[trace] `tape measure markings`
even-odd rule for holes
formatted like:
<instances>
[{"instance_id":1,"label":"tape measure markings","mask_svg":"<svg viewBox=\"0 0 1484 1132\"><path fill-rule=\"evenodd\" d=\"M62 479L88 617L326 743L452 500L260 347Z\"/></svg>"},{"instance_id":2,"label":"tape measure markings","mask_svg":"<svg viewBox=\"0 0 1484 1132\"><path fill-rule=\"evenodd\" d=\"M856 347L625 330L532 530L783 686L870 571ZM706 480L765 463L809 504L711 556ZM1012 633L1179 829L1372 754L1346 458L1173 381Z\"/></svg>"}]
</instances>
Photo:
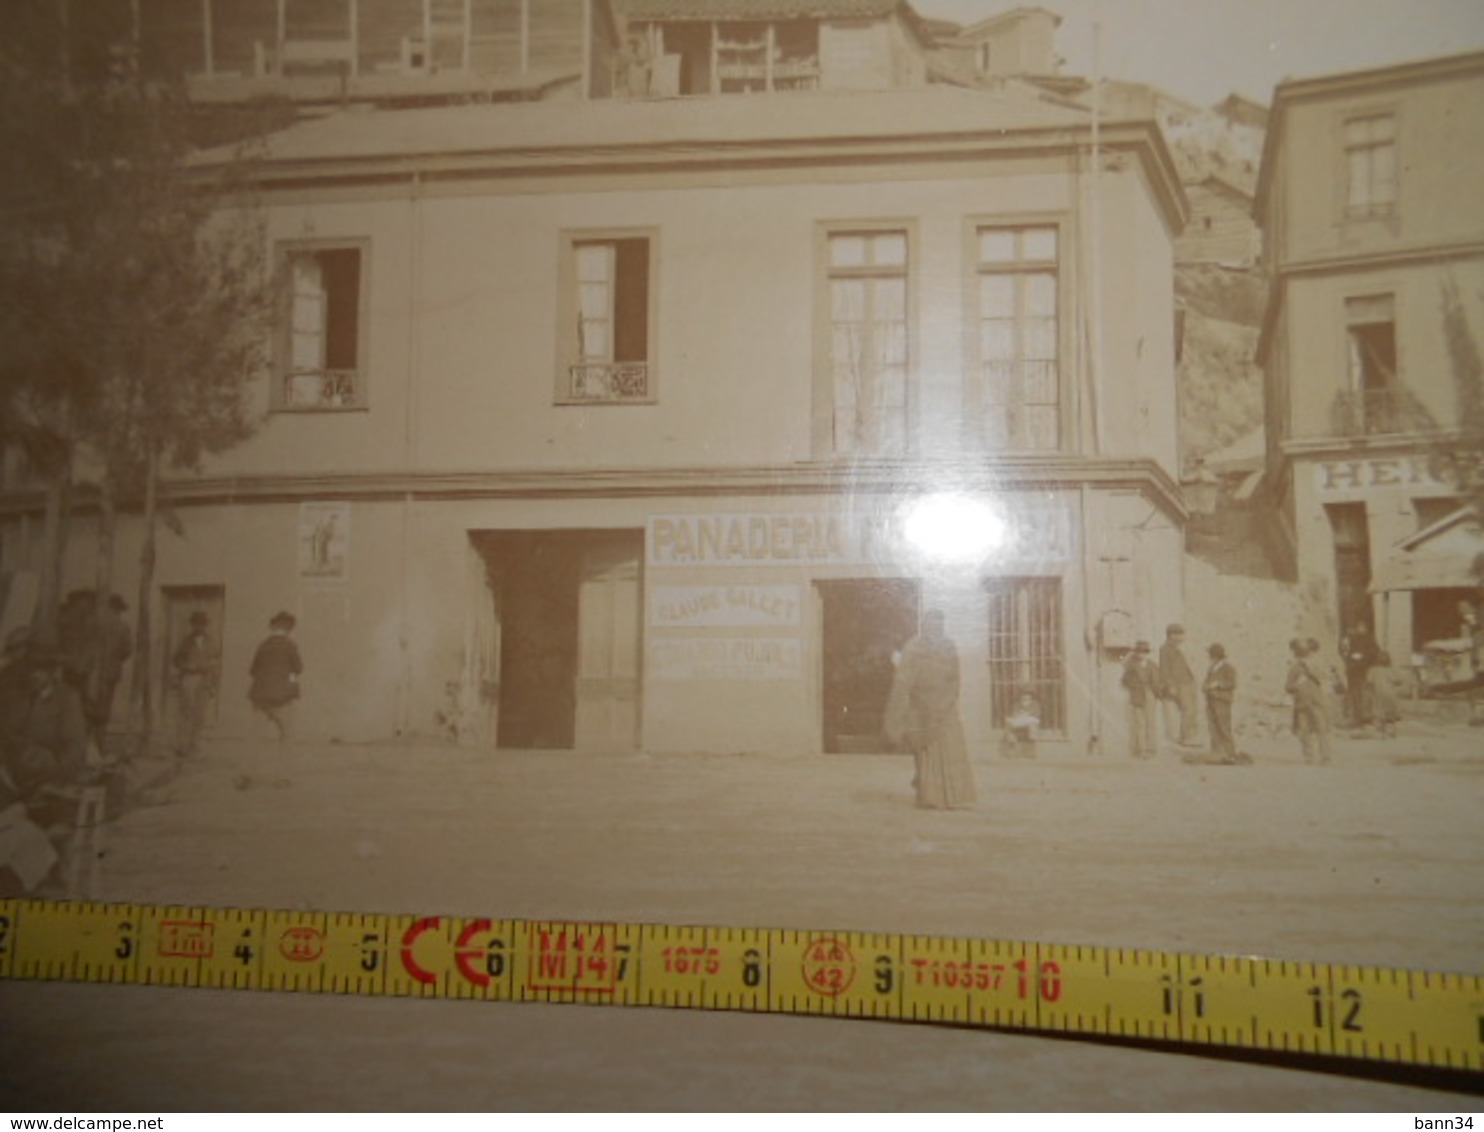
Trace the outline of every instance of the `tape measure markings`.
<instances>
[{"instance_id":1,"label":"tape measure markings","mask_svg":"<svg viewBox=\"0 0 1484 1132\"><path fill-rule=\"evenodd\" d=\"M1478 1070L1484 1063L1484 976L1123 948L904 934L386 914L0 900L0 978L496 1001L606 1004L910 1020L1120 1037Z\"/></svg>"}]
</instances>

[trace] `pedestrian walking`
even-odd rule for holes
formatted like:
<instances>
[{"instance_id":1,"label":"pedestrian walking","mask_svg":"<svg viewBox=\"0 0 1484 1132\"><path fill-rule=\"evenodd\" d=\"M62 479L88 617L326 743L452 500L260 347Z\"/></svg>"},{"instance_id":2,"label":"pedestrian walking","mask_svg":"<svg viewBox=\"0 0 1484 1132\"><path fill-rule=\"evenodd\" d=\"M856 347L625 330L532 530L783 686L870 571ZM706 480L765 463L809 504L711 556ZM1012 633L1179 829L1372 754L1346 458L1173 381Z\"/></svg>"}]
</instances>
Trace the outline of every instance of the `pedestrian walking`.
<instances>
[{"instance_id":1,"label":"pedestrian walking","mask_svg":"<svg viewBox=\"0 0 1484 1132\"><path fill-rule=\"evenodd\" d=\"M1151 657L1152 649L1148 640L1139 640L1125 663L1121 681L1128 694L1131 755L1135 758L1153 758L1157 748L1155 713L1161 694L1160 671Z\"/></svg>"},{"instance_id":2,"label":"pedestrian walking","mask_svg":"<svg viewBox=\"0 0 1484 1132\"><path fill-rule=\"evenodd\" d=\"M281 743L291 743L294 732L294 706L300 695L299 680L303 670L302 659L291 634L296 626L296 617L282 610L269 621L270 634L257 648L250 668L251 682L249 698L254 708L264 716L272 727L273 736Z\"/></svg>"}]
</instances>

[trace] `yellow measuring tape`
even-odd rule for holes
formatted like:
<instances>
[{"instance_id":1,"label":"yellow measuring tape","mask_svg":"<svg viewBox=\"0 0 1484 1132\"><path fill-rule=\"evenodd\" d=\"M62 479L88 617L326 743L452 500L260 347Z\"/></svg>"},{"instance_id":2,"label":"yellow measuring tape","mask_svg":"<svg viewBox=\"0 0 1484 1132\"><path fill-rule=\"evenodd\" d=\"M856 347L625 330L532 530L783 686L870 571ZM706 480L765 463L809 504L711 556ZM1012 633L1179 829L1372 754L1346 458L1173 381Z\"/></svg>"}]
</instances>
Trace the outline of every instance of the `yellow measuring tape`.
<instances>
[{"instance_id":1,"label":"yellow measuring tape","mask_svg":"<svg viewBox=\"0 0 1484 1132\"><path fill-rule=\"evenodd\" d=\"M0 978L506 1001L532 1001L746 1011L937 1022L1343 1057L1460 1070L1484 1066L1484 976L1160 951L880 933L208 908L204 907L0 900Z\"/></svg>"}]
</instances>

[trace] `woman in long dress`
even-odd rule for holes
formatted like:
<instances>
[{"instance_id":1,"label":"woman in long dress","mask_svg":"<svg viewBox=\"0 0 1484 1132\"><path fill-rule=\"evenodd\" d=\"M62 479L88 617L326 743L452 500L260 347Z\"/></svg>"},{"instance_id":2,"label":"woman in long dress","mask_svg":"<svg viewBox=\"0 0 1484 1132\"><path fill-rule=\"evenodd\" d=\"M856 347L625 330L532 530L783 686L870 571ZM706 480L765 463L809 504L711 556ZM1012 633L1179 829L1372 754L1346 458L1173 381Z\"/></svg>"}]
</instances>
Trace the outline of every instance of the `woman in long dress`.
<instances>
[{"instance_id":1,"label":"woman in long dress","mask_svg":"<svg viewBox=\"0 0 1484 1132\"><path fill-rule=\"evenodd\" d=\"M960 680L959 658L955 647L945 634L943 614L935 609L924 614L919 634L905 645L896 671L887 710L886 731L893 743L911 751L914 757L916 801L919 807L939 809L965 808L974 804L976 793L958 707Z\"/></svg>"}]
</instances>

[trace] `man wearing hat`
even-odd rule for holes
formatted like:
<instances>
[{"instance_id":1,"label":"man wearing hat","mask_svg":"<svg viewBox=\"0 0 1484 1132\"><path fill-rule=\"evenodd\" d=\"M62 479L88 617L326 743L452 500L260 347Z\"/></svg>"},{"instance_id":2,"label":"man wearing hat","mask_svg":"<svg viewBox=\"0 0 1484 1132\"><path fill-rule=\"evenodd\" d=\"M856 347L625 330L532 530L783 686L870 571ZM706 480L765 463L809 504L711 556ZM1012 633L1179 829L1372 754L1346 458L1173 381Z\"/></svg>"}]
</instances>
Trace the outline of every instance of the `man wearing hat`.
<instances>
[{"instance_id":1,"label":"man wearing hat","mask_svg":"<svg viewBox=\"0 0 1484 1132\"><path fill-rule=\"evenodd\" d=\"M1232 724L1233 702L1237 679L1236 669L1228 659L1223 644L1214 643L1207 649L1210 662L1203 684L1206 699L1212 753L1225 762L1239 762Z\"/></svg>"},{"instance_id":2,"label":"man wearing hat","mask_svg":"<svg viewBox=\"0 0 1484 1132\"><path fill-rule=\"evenodd\" d=\"M209 619L204 611L196 610L189 616L189 629L172 655L172 668L177 678L178 696L178 717L176 741L176 753L182 757L192 757L198 753L200 734L204 727L207 705L214 692L217 660L217 649L208 631Z\"/></svg>"},{"instance_id":3,"label":"man wearing hat","mask_svg":"<svg viewBox=\"0 0 1484 1132\"><path fill-rule=\"evenodd\" d=\"M1129 730L1132 756L1136 758L1150 758L1157 751L1155 716L1155 705L1160 696L1161 690L1159 670L1151 657L1151 644L1146 640L1139 640L1126 661L1121 681L1129 696Z\"/></svg>"},{"instance_id":4,"label":"man wearing hat","mask_svg":"<svg viewBox=\"0 0 1484 1132\"><path fill-rule=\"evenodd\" d=\"M293 705L300 695L299 678L304 668L297 646L290 635L295 627L297 619L288 611L281 611L270 620L270 634L257 648L250 669L252 681L248 697L256 710L262 713L274 727L280 744L290 742L293 736Z\"/></svg>"},{"instance_id":5,"label":"man wearing hat","mask_svg":"<svg viewBox=\"0 0 1484 1132\"><path fill-rule=\"evenodd\" d=\"M1159 669L1167 737L1187 748L1198 744L1197 695L1197 684L1194 673L1183 652L1185 633L1184 625L1172 624L1167 627L1165 641L1159 652Z\"/></svg>"}]
</instances>

